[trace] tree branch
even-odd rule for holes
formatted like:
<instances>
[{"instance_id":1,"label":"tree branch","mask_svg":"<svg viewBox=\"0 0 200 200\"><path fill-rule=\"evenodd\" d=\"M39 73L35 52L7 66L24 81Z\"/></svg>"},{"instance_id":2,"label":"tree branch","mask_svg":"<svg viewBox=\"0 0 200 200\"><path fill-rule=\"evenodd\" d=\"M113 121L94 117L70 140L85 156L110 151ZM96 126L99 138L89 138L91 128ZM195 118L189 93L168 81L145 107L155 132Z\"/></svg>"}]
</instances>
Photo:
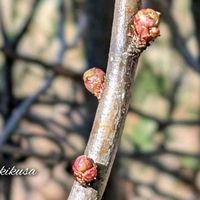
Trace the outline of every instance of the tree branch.
<instances>
[{"instance_id":1,"label":"tree branch","mask_svg":"<svg viewBox=\"0 0 200 200\"><path fill-rule=\"evenodd\" d=\"M110 49L106 77L105 89L101 100L99 104L90 137L85 152L88 157L92 158L98 166L98 179L92 187L84 187L75 181L68 199L73 200L77 199L84 200L101 199L107 183L115 156L117 151L125 120L128 111L130 96L131 84L136 67L139 55L132 55L128 52L127 43L128 40L127 35L127 27L132 15L138 10L141 1L125 0L116 0L115 6L113 26Z\"/></svg>"}]
</instances>

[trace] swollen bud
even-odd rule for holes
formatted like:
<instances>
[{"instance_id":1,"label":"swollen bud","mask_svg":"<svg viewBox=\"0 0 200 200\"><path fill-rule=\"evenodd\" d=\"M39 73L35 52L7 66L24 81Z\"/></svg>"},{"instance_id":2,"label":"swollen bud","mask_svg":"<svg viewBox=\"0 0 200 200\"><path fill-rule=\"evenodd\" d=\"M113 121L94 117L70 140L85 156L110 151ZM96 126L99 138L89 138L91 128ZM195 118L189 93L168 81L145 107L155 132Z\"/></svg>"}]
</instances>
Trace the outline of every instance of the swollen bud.
<instances>
[{"instance_id":1,"label":"swollen bud","mask_svg":"<svg viewBox=\"0 0 200 200\"><path fill-rule=\"evenodd\" d=\"M72 168L74 175L76 179L80 184L84 186L88 185L93 181L96 179L97 173L97 167L93 160L87 156L86 155L82 155L78 157L77 157L74 163L73 164Z\"/></svg>"},{"instance_id":2,"label":"swollen bud","mask_svg":"<svg viewBox=\"0 0 200 200\"><path fill-rule=\"evenodd\" d=\"M102 93L104 89L105 74L101 69L97 68L92 68L88 70L84 73L83 77L84 83L84 84L87 90L91 92L93 94L99 99L101 98Z\"/></svg>"},{"instance_id":3,"label":"swollen bud","mask_svg":"<svg viewBox=\"0 0 200 200\"><path fill-rule=\"evenodd\" d=\"M145 9L142 9L140 10L133 16L132 21L132 26L134 34L136 34L139 38L140 42L146 45L147 45L152 41L159 36L160 36L160 31L158 27L160 19L160 13L149 8Z\"/></svg>"}]
</instances>

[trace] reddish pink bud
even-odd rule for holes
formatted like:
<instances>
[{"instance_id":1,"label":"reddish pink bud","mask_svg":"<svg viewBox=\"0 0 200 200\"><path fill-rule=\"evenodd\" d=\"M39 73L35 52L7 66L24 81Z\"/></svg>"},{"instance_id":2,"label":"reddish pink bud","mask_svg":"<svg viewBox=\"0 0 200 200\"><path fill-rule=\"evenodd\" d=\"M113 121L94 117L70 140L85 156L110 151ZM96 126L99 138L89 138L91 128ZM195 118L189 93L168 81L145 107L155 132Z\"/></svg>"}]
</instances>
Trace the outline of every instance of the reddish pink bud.
<instances>
[{"instance_id":1,"label":"reddish pink bud","mask_svg":"<svg viewBox=\"0 0 200 200\"><path fill-rule=\"evenodd\" d=\"M104 89L105 74L101 69L97 68L92 68L88 70L84 73L83 78L85 86L89 92L90 91L93 94L99 99L101 98L102 93Z\"/></svg>"},{"instance_id":2,"label":"reddish pink bud","mask_svg":"<svg viewBox=\"0 0 200 200\"><path fill-rule=\"evenodd\" d=\"M90 183L91 182L95 180L97 175L97 167L93 160L87 156L85 155L80 155L82 156L77 157L72 167L73 171L77 181L81 184L84 185L89 185Z\"/></svg>"},{"instance_id":3,"label":"reddish pink bud","mask_svg":"<svg viewBox=\"0 0 200 200\"><path fill-rule=\"evenodd\" d=\"M151 41L155 39L156 37L160 36L160 31L158 27L159 23L160 13L149 8L145 9L142 9L137 12L133 17L133 27L135 30L135 31L141 40L147 44Z\"/></svg>"}]
</instances>

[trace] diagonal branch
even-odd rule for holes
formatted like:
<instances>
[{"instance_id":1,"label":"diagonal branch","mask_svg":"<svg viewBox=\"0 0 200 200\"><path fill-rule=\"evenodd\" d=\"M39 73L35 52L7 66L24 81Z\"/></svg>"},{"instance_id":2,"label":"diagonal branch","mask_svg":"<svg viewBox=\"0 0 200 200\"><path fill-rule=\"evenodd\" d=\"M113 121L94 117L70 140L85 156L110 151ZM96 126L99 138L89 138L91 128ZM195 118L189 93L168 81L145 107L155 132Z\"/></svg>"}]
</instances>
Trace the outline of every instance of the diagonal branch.
<instances>
[{"instance_id":1,"label":"diagonal branch","mask_svg":"<svg viewBox=\"0 0 200 200\"><path fill-rule=\"evenodd\" d=\"M44 81L40 89L33 95L24 100L19 106L19 107L14 110L10 117L5 125L4 130L1 132L0 137L0 146L7 142L20 122L27 112L34 102L49 88L53 80L53 79L52 75L49 75Z\"/></svg>"},{"instance_id":2,"label":"diagonal branch","mask_svg":"<svg viewBox=\"0 0 200 200\"><path fill-rule=\"evenodd\" d=\"M132 79L137 67L137 62L140 54L130 54L129 49L127 33L127 28L132 15L137 11L140 5L140 1L136 0L115 0L115 6L113 26L108 63L106 77L105 89L101 100L100 100L90 137L85 152L86 155L94 160L94 162L98 164L98 179L92 187L84 187L75 181L68 199L73 200L78 199L82 200L95 199L101 199L107 183L116 154L123 129L126 116L128 111Z\"/></svg>"}]
</instances>

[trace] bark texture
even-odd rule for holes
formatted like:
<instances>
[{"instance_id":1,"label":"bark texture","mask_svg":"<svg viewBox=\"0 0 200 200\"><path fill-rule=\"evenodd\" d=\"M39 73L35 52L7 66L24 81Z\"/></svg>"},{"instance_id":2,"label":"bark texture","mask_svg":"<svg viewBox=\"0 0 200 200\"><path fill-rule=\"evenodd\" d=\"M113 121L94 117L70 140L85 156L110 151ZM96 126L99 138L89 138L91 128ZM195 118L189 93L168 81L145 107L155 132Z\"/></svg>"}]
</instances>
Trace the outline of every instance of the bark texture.
<instances>
[{"instance_id":1,"label":"bark texture","mask_svg":"<svg viewBox=\"0 0 200 200\"><path fill-rule=\"evenodd\" d=\"M96 181L89 187L84 187L75 181L68 199L73 200L77 199L84 200L101 199L106 186L115 157L119 144L126 116L128 111L131 91L131 87L133 80L135 70L136 72L137 63L140 53L129 47L130 41L127 35L128 26L132 15L137 12L140 6L140 1L134 0L116 0L115 5L112 33L109 56L106 75L105 89L98 106L93 126L85 152L86 155L93 159L98 166L98 176Z\"/></svg>"}]
</instances>

